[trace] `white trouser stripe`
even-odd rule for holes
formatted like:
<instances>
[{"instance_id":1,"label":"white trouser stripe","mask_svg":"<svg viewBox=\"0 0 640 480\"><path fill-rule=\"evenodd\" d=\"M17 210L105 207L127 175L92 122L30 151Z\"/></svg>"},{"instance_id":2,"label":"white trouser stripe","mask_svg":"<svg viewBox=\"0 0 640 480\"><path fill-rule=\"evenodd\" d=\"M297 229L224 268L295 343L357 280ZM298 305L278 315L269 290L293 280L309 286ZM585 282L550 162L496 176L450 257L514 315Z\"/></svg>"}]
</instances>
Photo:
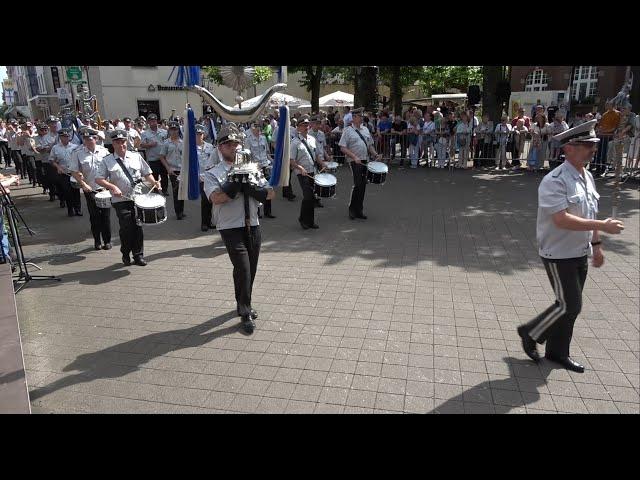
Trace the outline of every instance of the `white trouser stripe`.
<instances>
[{"instance_id":1,"label":"white trouser stripe","mask_svg":"<svg viewBox=\"0 0 640 480\"><path fill-rule=\"evenodd\" d=\"M537 340L541 334L566 312L566 303L564 297L562 286L560 281L558 269L555 263L549 263L554 291L559 304L548 316L542 319L540 323L529 332L529 335L535 340Z\"/></svg>"}]
</instances>

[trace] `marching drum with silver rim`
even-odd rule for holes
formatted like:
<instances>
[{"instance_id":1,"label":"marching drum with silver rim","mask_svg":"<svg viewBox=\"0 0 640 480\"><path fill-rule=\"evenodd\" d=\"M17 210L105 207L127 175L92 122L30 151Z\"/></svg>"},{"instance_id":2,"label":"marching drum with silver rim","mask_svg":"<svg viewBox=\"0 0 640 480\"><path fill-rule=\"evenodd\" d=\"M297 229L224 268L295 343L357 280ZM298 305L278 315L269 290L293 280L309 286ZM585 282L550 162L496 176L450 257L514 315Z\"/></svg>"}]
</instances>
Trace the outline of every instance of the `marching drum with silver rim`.
<instances>
[{"instance_id":1,"label":"marching drum with silver rim","mask_svg":"<svg viewBox=\"0 0 640 480\"><path fill-rule=\"evenodd\" d=\"M339 165L337 162L331 161L333 162L327 162L326 169L327 172L332 173L332 174L337 173L337 168L338 170Z\"/></svg>"},{"instance_id":2,"label":"marching drum with silver rim","mask_svg":"<svg viewBox=\"0 0 640 480\"><path fill-rule=\"evenodd\" d=\"M100 191L96 193L94 197L97 208L110 209L112 205L111 201L112 197L111 192L105 189Z\"/></svg>"},{"instance_id":3,"label":"marching drum with silver rim","mask_svg":"<svg viewBox=\"0 0 640 480\"><path fill-rule=\"evenodd\" d=\"M167 220L166 204L166 200L163 195L151 193L137 195L134 200L134 204L136 215L136 221L138 225L155 225L163 223Z\"/></svg>"},{"instance_id":4,"label":"marching drum with silver rim","mask_svg":"<svg viewBox=\"0 0 640 480\"><path fill-rule=\"evenodd\" d=\"M335 176L331 174L325 173L314 175L314 192L318 197L325 198L333 198L336 194L336 190L337 180Z\"/></svg>"},{"instance_id":5,"label":"marching drum with silver rim","mask_svg":"<svg viewBox=\"0 0 640 480\"><path fill-rule=\"evenodd\" d=\"M385 163L381 162L369 162L367 165L367 179L369 183L383 185L386 180L386 176L388 172L388 167Z\"/></svg>"}]
</instances>

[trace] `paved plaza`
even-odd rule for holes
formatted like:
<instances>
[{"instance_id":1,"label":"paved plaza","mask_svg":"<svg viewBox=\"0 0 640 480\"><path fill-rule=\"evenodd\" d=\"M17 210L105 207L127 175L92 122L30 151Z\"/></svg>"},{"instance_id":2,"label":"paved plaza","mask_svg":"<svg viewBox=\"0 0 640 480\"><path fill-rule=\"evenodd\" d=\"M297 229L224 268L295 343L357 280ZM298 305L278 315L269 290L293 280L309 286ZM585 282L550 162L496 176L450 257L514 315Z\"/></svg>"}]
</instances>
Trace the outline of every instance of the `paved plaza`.
<instances>
[{"instance_id":1,"label":"paved plaza","mask_svg":"<svg viewBox=\"0 0 640 480\"><path fill-rule=\"evenodd\" d=\"M584 374L568 372L545 360L536 365L523 354L515 327L548 307L555 298L535 246L538 174L485 171L403 170L391 169L386 186L368 185L365 207L369 220L349 220L346 210L352 182L347 167L338 172L338 196L315 211L320 230L302 230L297 221L301 198L299 185L294 181L295 201L273 200L275 220L263 219L262 248L252 303L259 313L256 332L249 337L239 330L230 262L218 232L200 232L199 202L187 202L185 220L177 221L168 198L170 216L166 224L144 228L146 267L122 266L116 215L112 210L113 250L94 251L84 199L84 217L71 218L39 188L15 187L11 191L22 214L37 236L22 234L26 255L43 268L42 274L59 275L61 282L31 282L16 298L33 413L640 413L639 387L639 237L640 199L637 182L624 184L619 216L627 226L620 236L604 235L605 265L598 270L590 266L582 310L575 327L571 355L588 369ZM602 219L611 214L612 181L599 180Z\"/></svg>"}]
</instances>

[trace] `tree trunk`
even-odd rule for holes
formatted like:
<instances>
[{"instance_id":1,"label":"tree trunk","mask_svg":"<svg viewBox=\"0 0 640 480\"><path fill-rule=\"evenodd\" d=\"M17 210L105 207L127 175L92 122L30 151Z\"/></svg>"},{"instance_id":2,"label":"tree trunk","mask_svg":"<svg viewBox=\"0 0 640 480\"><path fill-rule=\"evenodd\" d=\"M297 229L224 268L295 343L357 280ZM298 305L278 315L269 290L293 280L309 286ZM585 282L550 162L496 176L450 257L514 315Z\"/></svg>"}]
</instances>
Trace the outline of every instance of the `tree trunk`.
<instances>
[{"instance_id":1,"label":"tree trunk","mask_svg":"<svg viewBox=\"0 0 640 480\"><path fill-rule=\"evenodd\" d=\"M488 115L495 125L500 122L501 113L501 105L499 105L496 93L497 86L502 77L502 66L483 66L483 81L482 104L482 113Z\"/></svg>"},{"instance_id":2,"label":"tree trunk","mask_svg":"<svg viewBox=\"0 0 640 480\"><path fill-rule=\"evenodd\" d=\"M319 109L320 87L323 70L323 66L315 66L315 73L313 65L312 66L307 67L307 76L308 76L311 88L311 109L312 113L318 113Z\"/></svg>"},{"instance_id":3,"label":"tree trunk","mask_svg":"<svg viewBox=\"0 0 640 480\"><path fill-rule=\"evenodd\" d=\"M402 113L402 98L403 94L400 76L401 76L400 66L393 66L391 74L390 97L390 102L394 110L394 114L401 115Z\"/></svg>"},{"instance_id":4,"label":"tree trunk","mask_svg":"<svg viewBox=\"0 0 640 480\"><path fill-rule=\"evenodd\" d=\"M377 107L377 67L357 67L357 69L354 81L354 89L355 93L354 98L354 108L363 107L368 111L374 111Z\"/></svg>"}]
</instances>

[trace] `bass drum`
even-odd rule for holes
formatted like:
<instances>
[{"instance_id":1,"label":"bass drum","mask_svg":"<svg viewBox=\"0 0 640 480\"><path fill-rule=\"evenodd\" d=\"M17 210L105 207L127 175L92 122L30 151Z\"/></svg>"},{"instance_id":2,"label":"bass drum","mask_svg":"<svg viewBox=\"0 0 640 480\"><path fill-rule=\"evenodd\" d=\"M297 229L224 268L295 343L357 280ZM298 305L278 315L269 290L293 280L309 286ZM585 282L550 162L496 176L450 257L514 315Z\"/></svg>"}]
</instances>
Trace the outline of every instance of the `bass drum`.
<instances>
[{"instance_id":1,"label":"bass drum","mask_svg":"<svg viewBox=\"0 0 640 480\"><path fill-rule=\"evenodd\" d=\"M323 173L314 176L314 192L318 197L323 198L334 198L336 194L336 190L337 180L335 176L331 174Z\"/></svg>"},{"instance_id":2,"label":"bass drum","mask_svg":"<svg viewBox=\"0 0 640 480\"><path fill-rule=\"evenodd\" d=\"M385 183L388 170L388 166L381 162L369 162L367 165L367 179L369 183L382 185Z\"/></svg>"}]
</instances>

